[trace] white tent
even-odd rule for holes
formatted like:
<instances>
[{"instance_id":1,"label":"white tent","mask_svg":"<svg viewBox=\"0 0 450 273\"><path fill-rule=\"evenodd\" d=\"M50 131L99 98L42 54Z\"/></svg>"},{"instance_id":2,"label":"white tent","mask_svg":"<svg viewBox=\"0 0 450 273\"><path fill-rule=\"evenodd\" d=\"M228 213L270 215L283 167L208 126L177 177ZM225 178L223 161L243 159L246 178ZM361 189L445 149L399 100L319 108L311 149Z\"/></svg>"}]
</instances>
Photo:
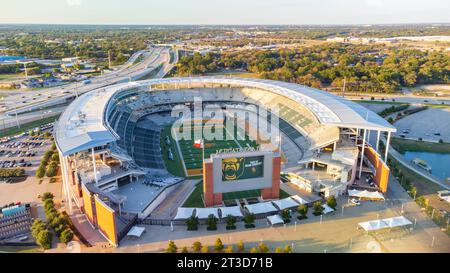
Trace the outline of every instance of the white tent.
<instances>
[{"instance_id":1,"label":"white tent","mask_svg":"<svg viewBox=\"0 0 450 273\"><path fill-rule=\"evenodd\" d=\"M282 224L284 224L284 222L280 215L276 214L277 215L268 216L267 219L271 225Z\"/></svg>"},{"instance_id":2,"label":"white tent","mask_svg":"<svg viewBox=\"0 0 450 273\"><path fill-rule=\"evenodd\" d=\"M222 218L226 218L229 215L231 215L235 217L243 217L243 215L239 206L234 206L232 207L221 207L219 208L221 212L221 216Z\"/></svg>"},{"instance_id":3,"label":"white tent","mask_svg":"<svg viewBox=\"0 0 450 273\"><path fill-rule=\"evenodd\" d=\"M330 207L326 204L324 204L322 205L324 209L323 214L327 214L336 211Z\"/></svg>"},{"instance_id":4,"label":"white tent","mask_svg":"<svg viewBox=\"0 0 450 273\"><path fill-rule=\"evenodd\" d=\"M450 203L450 196L445 196L441 198L443 200L449 203Z\"/></svg>"},{"instance_id":5,"label":"white tent","mask_svg":"<svg viewBox=\"0 0 450 273\"><path fill-rule=\"evenodd\" d=\"M249 213L256 214L260 214L274 212L278 211L277 208L274 207L271 202L261 202L263 203L258 203L249 205L245 205L245 207L248 211Z\"/></svg>"},{"instance_id":6,"label":"white tent","mask_svg":"<svg viewBox=\"0 0 450 273\"><path fill-rule=\"evenodd\" d=\"M192 216L194 213L195 208L188 208L180 207L177 209L177 213L175 217L174 216L174 220L185 220Z\"/></svg>"},{"instance_id":7,"label":"white tent","mask_svg":"<svg viewBox=\"0 0 450 273\"><path fill-rule=\"evenodd\" d=\"M279 209L280 210L289 209L298 207L298 203L289 197L288 198L280 199L281 200L272 201L273 205Z\"/></svg>"},{"instance_id":8,"label":"white tent","mask_svg":"<svg viewBox=\"0 0 450 273\"><path fill-rule=\"evenodd\" d=\"M411 224L413 223L403 216L398 216L400 217L395 217L378 220L369 221L365 222L358 223L358 225L364 229L366 231L371 231L383 229L387 228L391 228L409 225L413 225Z\"/></svg>"},{"instance_id":9,"label":"white tent","mask_svg":"<svg viewBox=\"0 0 450 273\"><path fill-rule=\"evenodd\" d=\"M384 200L384 196L379 192L370 192L366 190L362 191L356 190L349 190L348 192L349 196L354 197L369 199L376 200Z\"/></svg>"},{"instance_id":10,"label":"white tent","mask_svg":"<svg viewBox=\"0 0 450 273\"><path fill-rule=\"evenodd\" d=\"M127 234L128 237L131 237L140 238L141 236L145 231L145 227L133 226Z\"/></svg>"},{"instance_id":11,"label":"white tent","mask_svg":"<svg viewBox=\"0 0 450 273\"><path fill-rule=\"evenodd\" d=\"M297 203L302 204L307 204L308 202L299 196L298 195L294 195L289 198L291 198L297 202Z\"/></svg>"},{"instance_id":12,"label":"white tent","mask_svg":"<svg viewBox=\"0 0 450 273\"><path fill-rule=\"evenodd\" d=\"M196 216L200 219L207 219L211 214L215 216L217 218L219 218L218 209L219 208L196 208Z\"/></svg>"}]
</instances>

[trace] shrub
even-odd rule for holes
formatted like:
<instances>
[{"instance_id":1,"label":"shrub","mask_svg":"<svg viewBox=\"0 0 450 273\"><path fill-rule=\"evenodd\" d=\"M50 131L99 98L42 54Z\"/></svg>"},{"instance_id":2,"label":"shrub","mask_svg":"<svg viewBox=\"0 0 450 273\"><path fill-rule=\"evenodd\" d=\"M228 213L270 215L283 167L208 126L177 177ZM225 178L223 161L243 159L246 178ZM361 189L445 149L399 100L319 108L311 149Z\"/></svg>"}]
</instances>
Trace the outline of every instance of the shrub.
<instances>
[{"instance_id":1,"label":"shrub","mask_svg":"<svg viewBox=\"0 0 450 273\"><path fill-rule=\"evenodd\" d=\"M193 216L189 217L186 221L187 229L189 231L198 230L198 217Z\"/></svg>"},{"instance_id":2,"label":"shrub","mask_svg":"<svg viewBox=\"0 0 450 273\"><path fill-rule=\"evenodd\" d=\"M289 210L287 209L283 209L285 210L282 210L281 214L282 220L283 218L284 223L288 223L291 222L291 214Z\"/></svg>"},{"instance_id":3,"label":"shrub","mask_svg":"<svg viewBox=\"0 0 450 273\"><path fill-rule=\"evenodd\" d=\"M18 168L1 168L0 171L0 177L20 177L25 175L25 173L24 169Z\"/></svg>"},{"instance_id":4,"label":"shrub","mask_svg":"<svg viewBox=\"0 0 450 273\"><path fill-rule=\"evenodd\" d=\"M282 248L280 247L276 247L275 249L275 253L282 253Z\"/></svg>"},{"instance_id":5,"label":"shrub","mask_svg":"<svg viewBox=\"0 0 450 273\"><path fill-rule=\"evenodd\" d=\"M255 217L253 214L249 213L247 213L246 215L245 213L244 219L243 219L245 223L245 228L253 228L255 227L254 223Z\"/></svg>"},{"instance_id":6,"label":"shrub","mask_svg":"<svg viewBox=\"0 0 450 273\"><path fill-rule=\"evenodd\" d=\"M52 164L51 162L47 168L46 172L46 176L48 177L54 177L57 173L57 164L53 164L55 163L53 161Z\"/></svg>"},{"instance_id":7,"label":"shrub","mask_svg":"<svg viewBox=\"0 0 450 273\"><path fill-rule=\"evenodd\" d=\"M245 250L245 246L243 241L241 239L237 244L237 250L241 252Z\"/></svg>"},{"instance_id":8,"label":"shrub","mask_svg":"<svg viewBox=\"0 0 450 273\"><path fill-rule=\"evenodd\" d=\"M250 253L257 253L257 248L253 247L250 249Z\"/></svg>"},{"instance_id":9,"label":"shrub","mask_svg":"<svg viewBox=\"0 0 450 273\"><path fill-rule=\"evenodd\" d=\"M47 230L43 230L39 232L36 239L36 243L44 249L46 249L46 250L51 248L52 240L52 234Z\"/></svg>"},{"instance_id":10,"label":"shrub","mask_svg":"<svg viewBox=\"0 0 450 273\"><path fill-rule=\"evenodd\" d=\"M45 200L49 199L53 199L54 197L54 195L50 192L46 192L42 195L41 199L44 203L45 201Z\"/></svg>"},{"instance_id":11,"label":"shrub","mask_svg":"<svg viewBox=\"0 0 450 273\"><path fill-rule=\"evenodd\" d=\"M316 216L323 214L324 209L321 202L320 201L316 201L313 205L314 210L313 214Z\"/></svg>"},{"instance_id":12,"label":"shrub","mask_svg":"<svg viewBox=\"0 0 450 273\"><path fill-rule=\"evenodd\" d=\"M303 205L299 205L299 208L298 206L297 211L299 215L297 218L300 220L305 219L307 218L308 208L305 204L301 204Z\"/></svg>"},{"instance_id":13,"label":"shrub","mask_svg":"<svg viewBox=\"0 0 450 273\"><path fill-rule=\"evenodd\" d=\"M201 252L204 253L208 253L209 251L209 247L205 245L205 246L202 247Z\"/></svg>"},{"instance_id":14,"label":"shrub","mask_svg":"<svg viewBox=\"0 0 450 273\"><path fill-rule=\"evenodd\" d=\"M175 243L173 242L175 241L170 240L168 244L168 246L166 250L167 253L176 253L178 248L177 247Z\"/></svg>"},{"instance_id":15,"label":"shrub","mask_svg":"<svg viewBox=\"0 0 450 273\"><path fill-rule=\"evenodd\" d=\"M284 248L284 253L292 253L292 247L290 245L286 245Z\"/></svg>"},{"instance_id":16,"label":"shrub","mask_svg":"<svg viewBox=\"0 0 450 273\"><path fill-rule=\"evenodd\" d=\"M58 153L54 153L51 157L51 161L53 162L57 162L58 164L59 160L59 154Z\"/></svg>"},{"instance_id":17,"label":"shrub","mask_svg":"<svg viewBox=\"0 0 450 273\"><path fill-rule=\"evenodd\" d=\"M208 217L207 222L207 230L217 230L217 218L212 214L211 213Z\"/></svg>"},{"instance_id":18,"label":"shrub","mask_svg":"<svg viewBox=\"0 0 450 273\"><path fill-rule=\"evenodd\" d=\"M236 217L235 217L231 215L227 215L225 219L226 223L226 229L228 230L232 230L236 229L235 222L236 224Z\"/></svg>"},{"instance_id":19,"label":"shrub","mask_svg":"<svg viewBox=\"0 0 450 273\"><path fill-rule=\"evenodd\" d=\"M45 175L45 167L41 164L36 171L36 177L39 178L43 178Z\"/></svg>"},{"instance_id":20,"label":"shrub","mask_svg":"<svg viewBox=\"0 0 450 273\"><path fill-rule=\"evenodd\" d=\"M224 248L224 246L220 238L217 238L215 242L214 249L217 251L222 251Z\"/></svg>"},{"instance_id":21,"label":"shrub","mask_svg":"<svg viewBox=\"0 0 450 273\"><path fill-rule=\"evenodd\" d=\"M181 253L188 253L188 249L185 245L182 249Z\"/></svg>"},{"instance_id":22,"label":"shrub","mask_svg":"<svg viewBox=\"0 0 450 273\"><path fill-rule=\"evenodd\" d=\"M334 195L332 195L328 197L327 200L327 205L333 209L335 210L337 205L336 199Z\"/></svg>"},{"instance_id":23,"label":"shrub","mask_svg":"<svg viewBox=\"0 0 450 273\"><path fill-rule=\"evenodd\" d=\"M195 241L192 246L192 247L195 252L199 252L202 248L202 246L201 242L197 241Z\"/></svg>"},{"instance_id":24,"label":"shrub","mask_svg":"<svg viewBox=\"0 0 450 273\"><path fill-rule=\"evenodd\" d=\"M225 253L233 253L234 249L233 251L233 247L234 246L230 245L226 247L228 248L225 249Z\"/></svg>"},{"instance_id":25,"label":"shrub","mask_svg":"<svg viewBox=\"0 0 450 273\"><path fill-rule=\"evenodd\" d=\"M261 242L258 246L258 251L261 253L266 253L270 250L269 249L265 244Z\"/></svg>"},{"instance_id":26,"label":"shrub","mask_svg":"<svg viewBox=\"0 0 450 273\"><path fill-rule=\"evenodd\" d=\"M70 242L73 238L73 232L68 228L67 228L61 232L60 237L60 242L66 244Z\"/></svg>"}]
</instances>

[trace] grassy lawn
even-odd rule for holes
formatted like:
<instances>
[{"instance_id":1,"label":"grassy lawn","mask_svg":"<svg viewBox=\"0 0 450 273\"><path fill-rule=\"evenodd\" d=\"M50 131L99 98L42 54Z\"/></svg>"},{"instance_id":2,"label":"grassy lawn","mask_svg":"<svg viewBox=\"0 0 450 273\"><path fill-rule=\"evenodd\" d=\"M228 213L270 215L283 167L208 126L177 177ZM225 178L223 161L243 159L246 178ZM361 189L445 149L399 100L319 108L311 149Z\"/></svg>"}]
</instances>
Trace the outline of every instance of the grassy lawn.
<instances>
[{"instance_id":1,"label":"grassy lawn","mask_svg":"<svg viewBox=\"0 0 450 273\"><path fill-rule=\"evenodd\" d=\"M0 80L4 80L14 78L23 76L20 74L0 74Z\"/></svg>"},{"instance_id":2,"label":"grassy lawn","mask_svg":"<svg viewBox=\"0 0 450 273\"><path fill-rule=\"evenodd\" d=\"M14 253L39 253L43 252L39 247L35 246L0 246L0 254L1 252Z\"/></svg>"},{"instance_id":3,"label":"grassy lawn","mask_svg":"<svg viewBox=\"0 0 450 273\"><path fill-rule=\"evenodd\" d=\"M179 153L174 140L171 135L171 125L165 127L162 132L161 135L160 143L162 151L162 156L166 167L169 172L170 173L177 176L181 177L185 177L186 176ZM169 146L171 148L173 155L173 159L175 160L169 160L168 157L168 152ZM166 135L167 136L169 136L170 141L170 145L165 144Z\"/></svg>"},{"instance_id":4,"label":"grassy lawn","mask_svg":"<svg viewBox=\"0 0 450 273\"><path fill-rule=\"evenodd\" d=\"M411 182L412 186L416 187L417 189L418 196L423 195L433 194L440 190L443 190L443 188L422 176L412 171L405 167L393 158L390 155L389 157L392 161L394 166L396 166L396 168L400 170L403 175L405 180L407 179Z\"/></svg>"},{"instance_id":5,"label":"grassy lawn","mask_svg":"<svg viewBox=\"0 0 450 273\"><path fill-rule=\"evenodd\" d=\"M10 136L18 134L24 132L42 125L47 124L53 122L60 117L58 116L60 115L55 115L55 116L42 119L34 121L29 123L21 124L21 128L20 129L16 127L9 128L5 130L0 130L0 137Z\"/></svg>"},{"instance_id":6,"label":"grassy lawn","mask_svg":"<svg viewBox=\"0 0 450 273\"><path fill-rule=\"evenodd\" d=\"M409 140L405 139L396 138L392 138L391 143L392 146L399 152L403 154L407 151L427 152L436 153L450 153L450 144L446 143L434 143L422 141Z\"/></svg>"},{"instance_id":7,"label":"grassy lawn","mask_svg":"<svg viewBox=\"0 0 450 273\"><path fill-rule=\"evenodd\" d=\"M183 207L194 207L203 208L204 206L202 198L203 190L203 183L201 180L201 182L197 184L194 190L184 203L182 206Z\"/></svg>"},{"instance_id":8,"label":"grassy lawn","mask_svg":"<svg viewBox=\"0 0 450 273\"><path fill-rule=\"evenodd\" d=\"M194 190L182 206L183 207L194 207L203 208L204 206L202 198L203 192L203 182L199 182L201 183L197 184ZM247 191L243 191L228 193L224 193L223 196L223 200L230 200L254 197L256 197L260 196L260 190L249 190ZM284 191L280 189L280 199L285 198L290 196L289 194Z\"/></svg>"}]
</instances>

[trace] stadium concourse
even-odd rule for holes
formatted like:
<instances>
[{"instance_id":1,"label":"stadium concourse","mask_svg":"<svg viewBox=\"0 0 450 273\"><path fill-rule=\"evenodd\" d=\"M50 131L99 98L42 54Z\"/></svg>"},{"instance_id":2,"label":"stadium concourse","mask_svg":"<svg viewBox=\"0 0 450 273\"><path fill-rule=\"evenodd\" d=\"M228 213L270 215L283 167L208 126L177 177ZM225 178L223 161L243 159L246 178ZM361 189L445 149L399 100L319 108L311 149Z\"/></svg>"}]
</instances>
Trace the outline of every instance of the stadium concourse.
<instances>
[{"instance_id":1,"label":"stadium concourse","mask_svg":"<svg viewBox=\"0 0 450 273\"><path fill-rule=\"evenodd\" d=\"M82 95L67 107L55 127L55 138L61 161L65 199L69 214L75 205L84 212L94 228L98 229L113 245L117 245L136 221L145 219L181 186L186 178L198 179L206 160L214 161L220 149L233 148L237 150L235 155L244 158L249 153L252 157L252 164L262 163L267 168L269 160L281 158L284 183L295 191L324 197L343 194L349 188L370 186L372 191L386 192L389 170L385 163L391 134L397 130L378 115L355 103L324 91L290 83L269 80L216 77L193 77L189 78L169 78L123 83L95 90ZM244 140L224 140L220 142L211 141L210 149L200 157L199 151L191 149L194 139L187 142L179 139L170 129L179 117L173 117L172 109L179 105L195 110L195 102L199 97L203 100L202 110L209 105L217 105L225 114L222 120L235 122L234 129L243 130ZM269 115L258 123L264 127L276 126L280 133L277 144L262 141L260 128L248 128L253 126L243 113L253 111L251 106L269 109ZM251 183L247 184L235 180L234 192L246 191L260 193L255 202L270 201L262 200L265 189L258 188L255 173L274 175L262 167L252 167ZM226 195L233 199L240 195L229 191L229 187L222 187L218 206L238 206L243 212L246 200L226 200ZM371 131L377 132L376 146L372 148L366 139ZM381 156L379 144L381 135L386 136L386 151ZM201 125L210 118L202 115L191 118L200 119ZM374 183L362 185L365 177ZM234 152L226 151L225 156L233 156ZM227 181L214 181L216 186ZM226 133L236 139L236 133ZM275 117L279 124L273 123Z\"/></svg>"}]
</instances>

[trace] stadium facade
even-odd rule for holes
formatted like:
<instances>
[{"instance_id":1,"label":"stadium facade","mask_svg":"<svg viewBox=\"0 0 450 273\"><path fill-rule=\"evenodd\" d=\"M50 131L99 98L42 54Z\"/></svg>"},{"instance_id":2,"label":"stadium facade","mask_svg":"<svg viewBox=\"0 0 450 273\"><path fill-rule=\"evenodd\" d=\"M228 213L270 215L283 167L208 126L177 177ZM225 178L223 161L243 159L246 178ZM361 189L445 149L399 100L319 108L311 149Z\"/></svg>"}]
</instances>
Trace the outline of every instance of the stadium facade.
<instances>
[{"instance_id":1,"label":"stadium facade","mask_svg":"<svg viewBox=\"0 0 450 273\"><path fill-rule=\"evenodd\" d=\"M389 170L385 163L391 134L397 130L381 117L360 105L324 91L296 84L269 80L220 77L193 77L156 79L118 84L83 94L67 107L55 127L55 138L60 157L65 197L70 212L75 205L83 211L94 228L98 228L111 243L117 245L127 225L123 218L131 215L143 219L153 212L184 180L183 176L203 175L204 201L207 206L220 205L223 201L222 195L234 191L261 189L261 198L266 199L278 198L281 168L296 176L295 184L303 190L320 193L325 196L343 194L366 169L372 172L379 191L386 192ZM225 105L230 103L238 110L250 105L267 107L278 106L279 128L281 132L280 145L269 152L265 149L253 151L238 151L232 154L210 152L207 156L203 150L200 165L194 160L198 153L177 140L162 136L163 129L178 120L169 114L176 105L192 106L194 99L199 97L207 104ZM244 179L236 179L231 186L225 184L230 178L222 175L224 161L239 160L246 157L250 159L253 172L262 176L244 175ZM176 167L183 175L178 175L168 172L168 164L173 164L174 157L180 157L180 166ZM386 135L384 155L380 153L381 134ZM258 142L258 136L251 136L254 142L236 143L237 147ZM368 136L376 134L375 146L368 143ZM238 116L237 123L246 121ZM317 178L318 169L323 177Z\"/></svg>"}]
</instances>

